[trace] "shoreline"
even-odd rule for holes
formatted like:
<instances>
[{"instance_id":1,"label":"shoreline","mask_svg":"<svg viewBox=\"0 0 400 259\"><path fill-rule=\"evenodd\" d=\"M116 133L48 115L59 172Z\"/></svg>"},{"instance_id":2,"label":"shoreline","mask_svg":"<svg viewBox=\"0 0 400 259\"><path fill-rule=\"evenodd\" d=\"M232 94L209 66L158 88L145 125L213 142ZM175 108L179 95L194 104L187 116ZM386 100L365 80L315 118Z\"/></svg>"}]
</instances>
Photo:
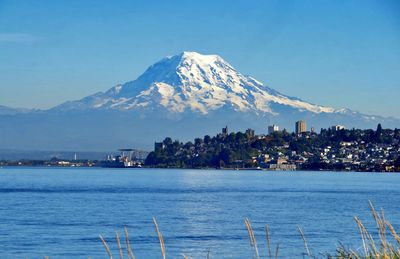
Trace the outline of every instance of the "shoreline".
<instances>
[{"instance_id":1,"label":"shoreline","mask_svg":"<svg viewBox=\"0 0 400 259\"><path fill-rule=\"evenodd\" d=\"M399 171L374 171L352 170L338 170L316 169L306 169L284 170L280 170L261 168L214 168L210 167L200 168L193 168L171 167L148 167L144 166L140 167L113 167L91 166L72 166L36 165L1 165L0 169L13 168L35 168L39 169L50 168L55 169L53 168L66 169L86 169L90 168L103 169L119 169L124 170L147 169L151 169L174 170L188 170L209 171L213 170L220 171L251 171L274 172L321 172L354 173L388 173L393 174L400 173Z\"/></svg>"}]
</instances>

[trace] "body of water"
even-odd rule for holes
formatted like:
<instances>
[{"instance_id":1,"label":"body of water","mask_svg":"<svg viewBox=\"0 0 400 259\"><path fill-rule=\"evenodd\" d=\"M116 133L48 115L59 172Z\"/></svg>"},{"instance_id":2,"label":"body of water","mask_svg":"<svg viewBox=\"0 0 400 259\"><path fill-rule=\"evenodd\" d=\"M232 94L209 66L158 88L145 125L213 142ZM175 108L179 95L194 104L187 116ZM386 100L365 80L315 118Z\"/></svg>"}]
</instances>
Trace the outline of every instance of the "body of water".
<instances>
[{"instance_id":1,"label":"body of water","mask_svg":"<svg viewBox=\"0 0 400 259\"><path fill-rule=\"evenodd\" d=\"M332 252L340 242L358 250L362 245L353 216L359 216L370 228L374 227L368 206L369 199L379 208L384 207L387 218L399 229L400 225L400 174L366 173L294 172L199 170L122 169L23 168L0 168L0 258L42 258L46 255L52 258L107 258L105 250L99 239L99 234L104 235L117 259L115 230L122 236L124 225L128 228L136 259L161 258L158 240L152 221L155 217L164 236L168 258L179 258L183 254L196 258L206 258L208 250L213 258L252 258L252 252L243 220L247 216L251 221L258 241L260 253L266 258L265 232L264 228L267 223L270 227L273 248L280 242L280 254L285 258L302 258L305 249L296 227L302 227L313 254Z\"/></svg>"}]
</instances>

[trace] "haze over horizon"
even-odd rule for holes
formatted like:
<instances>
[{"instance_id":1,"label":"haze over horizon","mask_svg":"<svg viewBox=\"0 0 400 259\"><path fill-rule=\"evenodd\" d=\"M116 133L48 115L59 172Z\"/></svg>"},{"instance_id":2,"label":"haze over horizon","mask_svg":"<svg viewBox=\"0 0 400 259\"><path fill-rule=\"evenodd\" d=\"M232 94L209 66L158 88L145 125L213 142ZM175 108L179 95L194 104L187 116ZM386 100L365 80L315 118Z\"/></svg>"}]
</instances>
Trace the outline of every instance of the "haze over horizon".
<instances>
[{"instance_id":1,"label":"haze over horizon","mask_svg":"<svg viewBox=\"0 0 400 259\"><path fill-rule=\"evenodd\" d=\"M276 1L238 1L233 3L205 1L201 3L178 1L171 4L160 1L137 2L121 1L117 4L103 1L68 2L36 1L0 1L0 105L18 107L46 109L70 100L75 100L100 91L104 91L118 84L136 79L150 65L166 56L176 54L186 50L209 54L218 54L239 70L281 92L318 104L339 108L345 107L368 114L399 117L400 100L400 4L396 1L348 1L339 4L335 1L314 2Z\"/></svg>"}]
</instances>

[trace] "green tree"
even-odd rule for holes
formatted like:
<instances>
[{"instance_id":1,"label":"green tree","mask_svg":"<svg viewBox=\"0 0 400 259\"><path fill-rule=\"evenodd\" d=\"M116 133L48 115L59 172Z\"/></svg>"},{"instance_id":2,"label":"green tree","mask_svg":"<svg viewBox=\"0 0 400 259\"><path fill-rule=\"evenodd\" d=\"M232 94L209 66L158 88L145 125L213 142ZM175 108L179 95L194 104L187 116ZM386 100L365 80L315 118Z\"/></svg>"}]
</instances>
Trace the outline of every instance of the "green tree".
<instances>
[{"instance_id":1,"label":"green tree","mask_svg":"<svg viewBox=\"0 0 400 259\"><path fill-rule=\"evenodd\" d=\"M200 138L195 138L194 146L195 145L197 147L199 147L203 142L204 141Z\"/></svg>"},{"instance_id":2,"label":"green tree","mask_svg":"<svg viewBox=\"0 0 400 259\"><path fill-rule=\"evenodd\" d=\"M233 164L231 163L234 162L235 158L235 154L229 149L225 149L227 148L223 149L222 149L219 155L219 159L223 161L225 165Z\"/></svg>"},{"instance_id":3,"label":"green tree","mask_svg":"<svg viewBox=\"0 0 400 259\"><path fill-rule=\"evenodd\" d=\"M163 142L164 145L167 146L171 145L172 143L172 139L170 137L166 137Z\"/></svg>"},{"instance_id":4,"label":"green tree","mask_svg":"<svg viewBox=\"0 0 400 259\"><path fill-rule=\"evenodd\" d=\"M148 165L156 165L158 163L157 158L155 152L150 152L147 156L145 160L145 164Z\"/></svg>"},{"instance_id":5,"label":"green tree","mask_svg":"<svg viewBox=\"0 0 400 259\"><path fill-rule=\"evenodd\" d=\"M209 135L205 135L207 136L204 136L204 142L207 146L208 145L211 143L211 137Z\"/></svg>"}]
</instances>

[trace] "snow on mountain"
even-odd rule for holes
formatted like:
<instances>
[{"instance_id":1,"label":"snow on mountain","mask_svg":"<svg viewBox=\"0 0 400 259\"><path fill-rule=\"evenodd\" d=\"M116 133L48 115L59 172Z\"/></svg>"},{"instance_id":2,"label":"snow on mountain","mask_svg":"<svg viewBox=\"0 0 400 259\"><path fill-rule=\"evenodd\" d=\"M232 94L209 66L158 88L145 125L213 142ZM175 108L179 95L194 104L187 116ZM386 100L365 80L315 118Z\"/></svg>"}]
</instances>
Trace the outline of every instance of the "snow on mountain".
<instances>
[{"instance_id":1,"label":"snow on mountain","mask_svg":"<svg viewBox=\"0 0 400 259\"><path fill-rule=\"evenodd\" d=\"M203 55L193 52L185 52L178 55L165 58L151 66L136 80L114 87L105 92L100 92L76 101L67 102L48 110L22 112L22 110L0 106L0 147L11 149L62 150L112 150L124 147L131 147L152 150L154 141L162 140L167 136L185 141L207 134L211 135L219 132L222 127L228 125L230 130L236 131L251 128L262 134L267 132L267 125L275 124L292 132L296 120L305 120L309 126L317 130L339 124L349 128L375 128L378 123L390 128L399 128L400 119L366 115L346 109L335 109L309 103L280 93L249 76L243 75L217 55Z\"/></svg>"},{"instance_id":2,"label":"snow on mountain","mask_svg":"<svg viewBox=\"0 0 400 259\"><path fill-rule=\"evenodd\" d=\"M1 105L0 106L0 115L12 115L24 113L27 113L35 110L32 109L20 108L13 108Z\"/></svg>"},{"instance_id":3,"label":"snow on mountain","mask_svg":"<svg viewBox=\"0 0 400 259\"><path fill-rule=\"evenodd\" d=\"M244 75L235 70L232 66L217 55L204 55L194 52L184 52L180 54L165 58L151 66L136 80L112 88L104 93L100 92L77 101L67 102L56 107L57 110L91 109L142 110L153 110L162 108L172 113L181 113L185 111L190 111L205 114L223 107L230 107L237 111L252 112L259 114L267 113L278 116L279 111L273 110L270 104L278 104L288 106L301 111L308 111L314 113L332 113L337 112L335 109L309 103L302 100L284 95L264 85L252 77Z\"/></svg>"}]
</instances>

